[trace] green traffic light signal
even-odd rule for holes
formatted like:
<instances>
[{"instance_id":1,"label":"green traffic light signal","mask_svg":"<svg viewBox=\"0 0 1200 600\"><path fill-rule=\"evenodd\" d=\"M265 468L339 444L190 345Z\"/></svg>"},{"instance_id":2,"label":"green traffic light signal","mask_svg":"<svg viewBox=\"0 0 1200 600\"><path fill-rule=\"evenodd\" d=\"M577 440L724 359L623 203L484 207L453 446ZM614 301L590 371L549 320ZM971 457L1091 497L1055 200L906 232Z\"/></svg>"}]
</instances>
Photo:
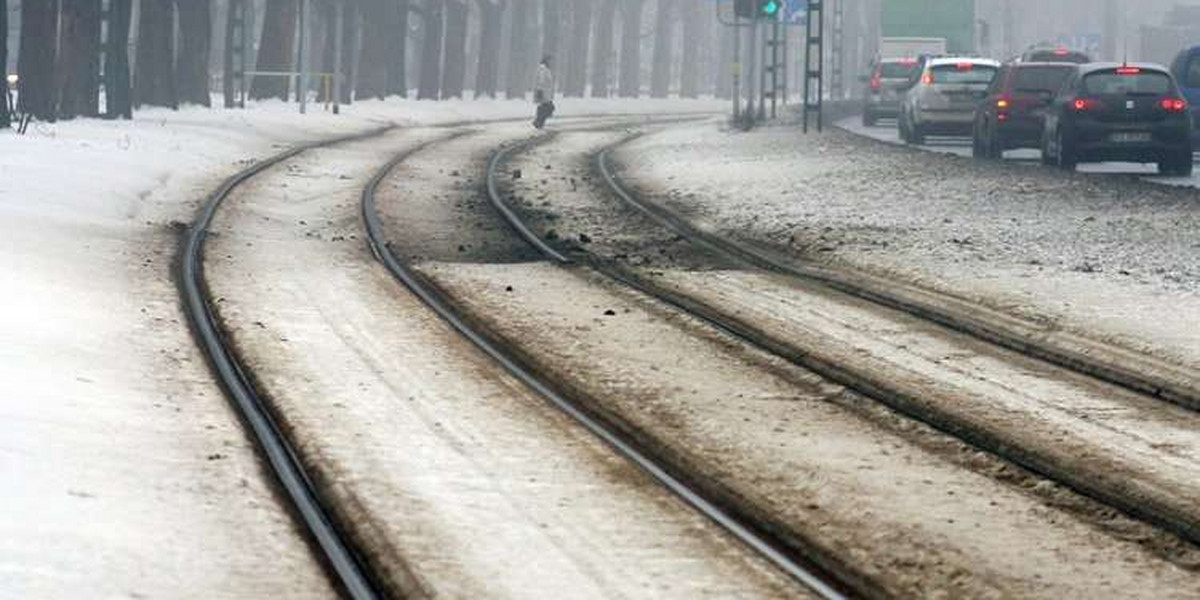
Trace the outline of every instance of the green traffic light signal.
<instances>
[{"instance_id":1,"label":"green traffic light signal","mask_svg":"<svg viewBox=\"0 0 1200 600\"><path fill-rule=\"evenodd\" d=\"M761 3L760 8L761 13L768 16L774 16L779 12L781 5L778 0L767 0Z\"/></svg>"}]
</instances>

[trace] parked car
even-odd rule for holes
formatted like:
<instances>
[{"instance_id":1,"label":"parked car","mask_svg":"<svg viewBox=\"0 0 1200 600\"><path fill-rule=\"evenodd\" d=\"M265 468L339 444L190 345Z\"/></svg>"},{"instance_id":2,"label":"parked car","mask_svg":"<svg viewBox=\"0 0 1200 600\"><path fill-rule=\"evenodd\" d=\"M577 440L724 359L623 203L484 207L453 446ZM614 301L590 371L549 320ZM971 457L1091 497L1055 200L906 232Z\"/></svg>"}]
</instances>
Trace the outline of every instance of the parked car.
<instances>
[{"instance_id":1,"label":"parked car","mask_svg":"<svg viewBox=\"0 0 1200 600\"><path fill-rule=\"evenodd\" d=\"M1160 173L1174 175L1190 175L1192 171L1192 124L1188 102L1183 96L1174 78L1166 68L1151 64L1093 64L1080 66L1070 75L1055 98L1045 120L1042 144L1042 161L1072 170L1081 162L1113 161L1157 163Z\"/></svg>"},{"instance_id":2,"label":"parked car","mask_svg":"<svg viewBox=\"0 0 1200 600\"><path fill-rule=\"evenodd\" d=\"M902 101L898 125L901 138L909 144L923 144L927 135L971 135L974 122L975 107L986 95L987 91L1001 64L995 60L979 58L935 58L926 61L915 84L907 90Z\"/></svg>"},{"instance_id":3,"label":"parked car","mask_svg":"<svg viewBox=\"0 0 1200 600\"><path fill-rule=\"evenodd\" d=\"M1033 47L1021 55L1020 62L1050 62L1080 64L1086 64L1092 62L1092 58L1086 53L1069 49L1064 47Z\"/></svg>"},{"instance_id":4,"label":"parked car","mask_svg":"<svg viewBox=\"0 0 1200 600\"><path fill-rule=\"evenodd\" d=\"M1184 97L1190 104L1193 124L1193 144L1200 140L1196 138L1200 135L1200 46L1194 46L1183 50L1178 54L1172 63L1170 70L1175 79Z\"/></svg>"},{"instance_id":5,"label":"parked car","mask_svg":"<svg viewBox=\"0 0 1200 600\"><path fill-rule=\"evenodd\" d=\"M903 93L919 66L919 61L915 58L897 58L893 59L883 59L876 64L870 75L862 117L862 121L865 126L873 126L880 118L895 118L899 115L900 103Z\"/></svg>"},{"instance_id":6,"label":"parked car","mask_svg":"<svg viewBox=\"0 0 1200 600\"><path fill-rule=\"evenodd\" d=\"M1064 82L1076 70L1076 65L1068 63L1014 62L1003 66L990 86L984 99L976 108L973 132L973 155L978 158L1001 158L1004 151L1021 148L1040 148L1041 144L1045 112L1051 101Z\"/></svg>"}]
</instances>

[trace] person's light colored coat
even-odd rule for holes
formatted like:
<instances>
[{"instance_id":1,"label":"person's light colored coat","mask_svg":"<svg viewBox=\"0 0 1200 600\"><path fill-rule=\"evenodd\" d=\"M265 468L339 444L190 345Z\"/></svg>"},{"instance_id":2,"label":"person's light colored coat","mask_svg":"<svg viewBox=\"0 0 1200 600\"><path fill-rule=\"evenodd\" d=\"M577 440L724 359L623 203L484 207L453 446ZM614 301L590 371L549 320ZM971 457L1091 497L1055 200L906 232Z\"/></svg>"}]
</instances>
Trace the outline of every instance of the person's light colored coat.
<instances>
[{"instance_id":1,"label":"person's light colored coat","mask_svg":"<svg viewBox=\"0 0 1200 600\"><path fill-rule=\"evenodd\" d=\"M535 74L534 89L534 94L535 102L550 102L554 100L556 89L556 84L554 74L546 64L540 64Z\"/></svg>"}]
</instances>

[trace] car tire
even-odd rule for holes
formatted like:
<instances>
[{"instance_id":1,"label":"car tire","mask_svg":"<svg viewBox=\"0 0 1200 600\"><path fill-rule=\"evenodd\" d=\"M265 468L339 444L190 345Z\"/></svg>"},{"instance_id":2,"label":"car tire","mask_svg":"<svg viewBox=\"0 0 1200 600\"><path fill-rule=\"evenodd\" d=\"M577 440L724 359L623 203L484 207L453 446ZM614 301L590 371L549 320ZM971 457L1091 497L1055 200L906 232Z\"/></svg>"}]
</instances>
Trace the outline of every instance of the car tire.
<instances>
[{"instance_id":1,"label":"car tire","mask_svg":"<svg viewBox=\"0 0 1200 600\"><path fill-rule=\"evenodd\" d=\"M1057 163L1059 167L1065 171L1075 171L1078 163L1078 160L1073 149L1068 146L1061 130L1057 133L1058 158Z\"/></svg>"},{"instance_id":2,"label":"car tire","mask_svg":"<svg viewBox=\"0 0 1200 600\"><path fill-rule=\"evenodd\" d=\"M910 143L914 145L923 145L926 143L925 134L920 124L910 124Z\"/></svg>"},{"instance_id":3,"label":"car tire","mask_svg":"<svg viewBox=\"0 0 1200 600\"><path fill-rule=\"evenodd\" d=\"M1191 176L1193 172L1193 163L1191 154L1178 153L1175 156L1169 157L1158 163L1158 170L1161 175L1176 176Z\"/></svg>"},{"instance_id":4,"label":"car tire","mask_svg":"<svg viewBox=\"0 0 1200 600\"><path fill-rule=\"evenodd\" d=\"M984 149L986 157L993 160L1002 160L1003 158L1004 148L1001 140L994 131L991 136L987 139L987 144Z\"/></svg>"},{"instance_id":5,"label":"car tire","mask_svg":"<svg viewBox=\"0 0 1200 600\"><path fill-rule=\"evenodd\" d=\"M1051 155L1049 149L1049 138L1043 132L1041 147L1041 163L1046 166L1054 166L1056 161Z\"/></svg>"}]
</instances>

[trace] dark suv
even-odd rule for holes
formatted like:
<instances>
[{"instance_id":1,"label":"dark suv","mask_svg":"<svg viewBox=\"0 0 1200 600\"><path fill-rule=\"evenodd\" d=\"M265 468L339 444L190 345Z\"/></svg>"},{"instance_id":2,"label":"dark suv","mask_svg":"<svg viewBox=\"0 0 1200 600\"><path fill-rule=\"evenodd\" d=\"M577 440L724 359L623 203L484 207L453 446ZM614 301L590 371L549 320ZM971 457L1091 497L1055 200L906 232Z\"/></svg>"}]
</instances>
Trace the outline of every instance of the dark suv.
<instances>
[{"instance_id":1,"label":"dark suv","mask_svg":"<svg viewBox=\"0 0 1200 600\"><path fill-rule=\"evenodd\" d=\"M1149 64L1091 64L1079 66L1067 79L1048 111L1043 132L1042 161L1072 170L1080 162L1114 161L1155 162L1162 174L1190 175L1193 169L1191 136L1192 126L1187 103L1170 73L1161 66Z\"/></svg>"},{"instance_id":2,"label":"dark suv","mask_svg":"<svg viewBox=\"0 0 1200 600\"><path fill-rule=\"evenodd\" d=\"M1000 158L1005 150L1021 148L1040 148L1045 112L1056 92L1061 88L1063 83L1076 69L1076 65L1067 63L1014 62L1004 65L989 88L986 97L976 109L973 131L973 155L978 158Z\"/></svg>"}]
</instances>

